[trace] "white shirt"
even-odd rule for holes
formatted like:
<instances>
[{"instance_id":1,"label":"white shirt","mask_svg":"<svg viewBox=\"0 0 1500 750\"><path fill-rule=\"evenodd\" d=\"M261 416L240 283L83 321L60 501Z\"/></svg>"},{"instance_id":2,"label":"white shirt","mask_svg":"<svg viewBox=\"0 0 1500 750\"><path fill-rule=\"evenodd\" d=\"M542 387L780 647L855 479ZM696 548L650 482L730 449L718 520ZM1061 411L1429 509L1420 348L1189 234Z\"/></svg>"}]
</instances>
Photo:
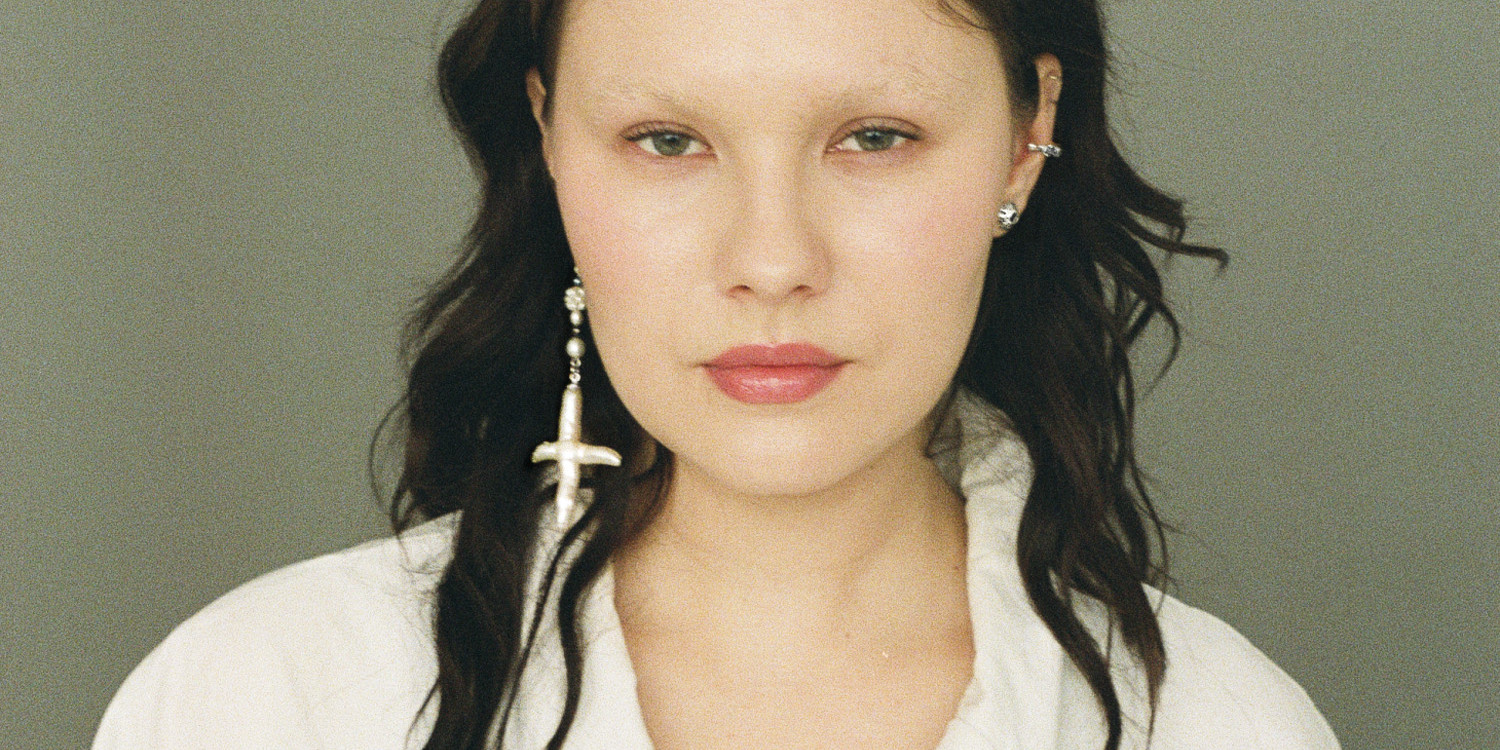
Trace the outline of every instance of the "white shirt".
<instances>
[{"instance_id":1,"label":"white shirt","mask_svg":"<svg viewBox=\"0 0 1500 750\"><path fill-rule=\"evenodd\" d=\"M430 731L431 711L415 721L436 675L431 629L431 591L446 564L457 521L448 515L400 535L290 566L239 587L182 624L134 670L110 705L95 739L94 750L220 750L281 748L387 750L421 747ZM936 459L966 497L968 590L976 655L971 682L937 750L1096 750L1105 744L1103 718L1088 687L1029 604L1015 561L1015 535L1031 472L1024 448L973 405L958 409L964 439ZM1165 595L1158 614L1169 663L1149 747L1155 750L1333 750L1339 746L1328 725L1299 686L1228 625ZM585 668L580 707L566 744L567 749L651 750L636 694L635 678L613 601L613 578L608 568L588 594L583 616ZM517 710L507 730L506 749L541 750L553 732L562 706L562 655L551 616L519 686ZM1115 642L1116 680L1126 712L1126 748L1144 748L1144 699L1138 674ZM1079 612L1096 634L1108 631L1101 609Z\"/></svg>"}]
</instances>

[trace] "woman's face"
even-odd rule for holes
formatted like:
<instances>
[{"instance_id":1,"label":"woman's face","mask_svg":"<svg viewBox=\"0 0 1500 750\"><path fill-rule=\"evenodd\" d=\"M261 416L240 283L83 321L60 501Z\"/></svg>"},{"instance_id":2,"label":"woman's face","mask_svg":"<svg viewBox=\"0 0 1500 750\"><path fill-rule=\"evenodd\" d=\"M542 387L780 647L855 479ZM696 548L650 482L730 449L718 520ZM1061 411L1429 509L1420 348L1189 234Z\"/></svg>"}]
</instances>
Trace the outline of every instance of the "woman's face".
<instances>
[{"instance_id":1,"label":"woman's face","mask_svg":"<svg viewBox=\"0 0 1500 750\"><path fill-rule=\"evenodd\" d=\"M613 385L638 422L676 454L678 475L750 494L799 495L826 489L894 458L907 459L926 442L926 418L951 382L975 320L998 208L1005 200L1023 201L1010 170L1018 152L1001 61L993 38L955 20L924 0L572 0L566 12L551 91L531 77L533 105L550 96L550 117L543 124L545 151L568 237L588 298L593 338Z\"/></svg>"}]
</instances>

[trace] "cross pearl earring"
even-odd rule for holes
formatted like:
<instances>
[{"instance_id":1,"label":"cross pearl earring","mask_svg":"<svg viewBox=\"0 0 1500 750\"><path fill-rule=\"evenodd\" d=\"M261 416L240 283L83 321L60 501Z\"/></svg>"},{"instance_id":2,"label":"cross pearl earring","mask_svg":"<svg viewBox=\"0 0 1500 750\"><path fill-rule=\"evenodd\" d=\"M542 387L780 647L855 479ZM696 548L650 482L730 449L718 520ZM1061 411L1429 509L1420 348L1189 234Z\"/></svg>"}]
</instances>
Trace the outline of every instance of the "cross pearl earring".
<instances>
[{"instance_id":1,"label":"cross pearl earring","mask_svg":"<svg viewBox=\"0 0 1500 750\"><path fill-rule=\"evenodd\" d=\"M564 299L573 333L564 347L570 363L569 383L564 389L559 417L557 441L540 444L532 453L531 462L555 461L557 465L557 484L555 502L557 509L557 527L565 530L569 525L581 478L581 466L586 465L620 466L621 458L617 452L607 447L585 444L581 438L582 392L580 387L582 358L587 346L580 335L586 303L586 295L575 270L574 284L565 291Z\"/></svg>"}]
</instances>

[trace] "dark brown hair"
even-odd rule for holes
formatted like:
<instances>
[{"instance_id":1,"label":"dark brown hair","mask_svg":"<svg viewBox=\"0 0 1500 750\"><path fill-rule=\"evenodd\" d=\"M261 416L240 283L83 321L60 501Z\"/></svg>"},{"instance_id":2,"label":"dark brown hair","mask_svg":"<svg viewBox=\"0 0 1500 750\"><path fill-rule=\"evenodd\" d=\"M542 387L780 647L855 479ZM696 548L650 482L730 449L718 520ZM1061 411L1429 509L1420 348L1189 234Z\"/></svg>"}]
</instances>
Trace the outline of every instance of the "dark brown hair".
<instances>
[{"instance_id":1,"label":"dark brown hair","mask_svg":"<svg viewBox=\"0 0 1500 750\"><path fill-rule=\"evenodd\" d=\"M1151 321L1165 322L1175 347L1179 331L1148 248L1224 261L1223 251L1184 243L1182 203L1148 184L1125 162L1112 140L1105 109L1109 61L1099 12L1093 0L976 0L946 7L994 35L1004 55L1011 90L1018 105L1037 100L1033 59L1046 52L1058 56L1065 76L1054 135L1066 152L1046 165L1020 224L993 244L979 316L955 381L1005 412L1030 454L1036 472L1018 530L1018 565L1034 608L1088 682L1107 721L1109 750L1121 743L1122 715L1107 653L1079 620L1073 601L1083 595L1102 603L1132 657L1144 668L1153 707L1166 668L1161 633L1143 585L1164 580L1162 526L1149 500L1133 448L1134 385L1128 353ZM525 90L526 71L537 67L548 85L563 3L559 0L481 0L446 43L439 64L440 92L482 182L484 196L462 257L413 317L408 344L412 361L404 405L405 462L390 510L396 529L461 509L453 557L436 591L437 711L427 750L479 750L498 720L502 739L532 628L523 621L523 601L542 511L551 496L528 459L533 446L551 438L566 372L561 350L569 329L559 302L573 267ZM560 747L576 712L582 675L577 617L582 595L618 549L650 519L639 498L659 498L670 479L671 455L646 437L614 392L595 354L583 363L590 392L584 419L590 438L629 456L655 456L649 466L599 474L593 501L562 542L575 561L543 571L544 590L558 589L558 615L567 672L565 712L549 747Z\"/></svg>"}]
</instances>

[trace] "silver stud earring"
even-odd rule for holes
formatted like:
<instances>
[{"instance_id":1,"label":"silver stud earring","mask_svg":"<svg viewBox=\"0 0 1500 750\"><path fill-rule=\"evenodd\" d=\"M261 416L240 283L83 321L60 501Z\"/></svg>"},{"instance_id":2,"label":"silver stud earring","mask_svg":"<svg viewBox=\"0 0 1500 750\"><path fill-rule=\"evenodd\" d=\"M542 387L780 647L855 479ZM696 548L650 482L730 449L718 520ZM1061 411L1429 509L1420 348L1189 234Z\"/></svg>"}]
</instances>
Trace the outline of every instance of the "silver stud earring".
<instances>
[{"instance_id":1,"label":"silver stud earring","mask_svg":"<svg viewBox=\"0 0 1500 750\"><path fill-rule=\"evenodd\" d=\"M1002 231L1008 231L1013 228L1019 223L1020 217L1020 211L1016 204L1012 202L1006 202L1001 207L997 213L997 218Z\"/></svg>"},{"instance_id":2,"label":"silver stud earring","mask_svg":"<svg viewBox=\"0 0 1500 750\"><path fill-rule=\"evenodd\" d=\"M617 452L607 447L585 444L581 439L582 393L580 385L582 358L586 351L586 345L580 335L586 303L586 295L575 270L574 284L565 291L564 300L573 333L564 347L570 363L569 382L564 390L559 418L557 441L540 444L532 453L531 462L553 461L557 462L557 483L555 503L557 508L557 526L565 530L569 525L581 478L581 466L586 465L620 466L621 458Z\"/></svg>"},{"instance_id":3,"label":"silver stud earring","mask_svg":"<svg viewBox=\"0 0 1500 750\"><path fill-rule=\"evenodd\" d=\"M1062 156L1062 151L1061 147L1055 144L1045 144L1027 143L1028 150L1032 152L1038 152L1049 158L1056 158Z\"/></svg>"}]
</instances>

